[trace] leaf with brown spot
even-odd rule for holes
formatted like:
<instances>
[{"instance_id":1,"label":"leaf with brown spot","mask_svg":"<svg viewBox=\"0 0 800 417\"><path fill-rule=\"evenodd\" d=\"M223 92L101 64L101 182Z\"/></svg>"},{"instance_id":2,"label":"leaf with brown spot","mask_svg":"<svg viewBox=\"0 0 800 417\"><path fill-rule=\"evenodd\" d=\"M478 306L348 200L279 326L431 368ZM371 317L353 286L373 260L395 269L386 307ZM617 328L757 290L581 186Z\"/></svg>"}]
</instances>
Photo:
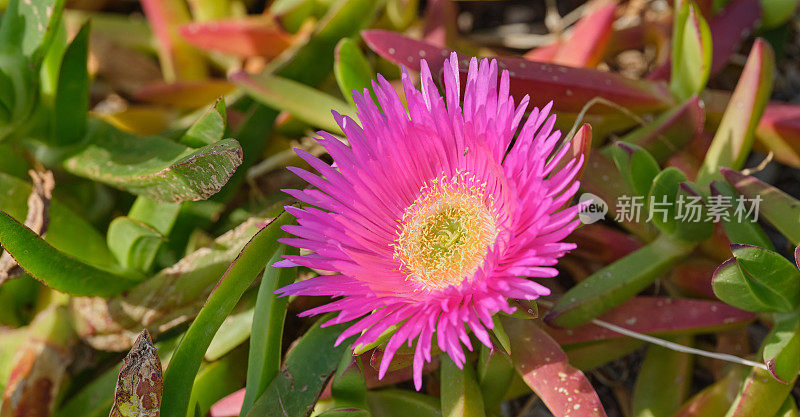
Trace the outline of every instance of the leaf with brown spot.
<instances>
[{"instance_id":1,"label":"leaf with brown spot","mask_svg":"<svg viewBox=\"0 0 800 417\"><path fill-rule=\"evenodd\" d=\"M72 361L71 350L77 339L69 321L69 313L62 307L48 309L40 313L35 320L27 329L27 338L18 349L15 355L8 382L3 393L0 409L0 417L49 417L52 413L68 367Z\"/></svg>"},{"instance_id":2,"label":"leaf with brown spot","mask_svg":"<svg viewBox=\"0 0 800 417\"><path fill-rule=\"evenodd\" d=\"M202 148L192 149L161 137L141 137L119 131L106 123L90 118L86 147L64 161L64 168L73 174L110 185L158 201L171 202L194 201L205 199L219 191L242 162L242 148L235 139L224 139Z\"/></svg>"},{"instance_id":3,"label":"leaf with brown spot","mask_svg":"<svg viewBox=\"0 0 800 417\"><path fill-rule=\"evenodd\" d=\"M160 407L162 395L162 367L156 349L153 345L147 330L143 330L138 337L130 351L123 360L115 390L114 403L110 413L110 417L158 417L160 413Z\"/></svg>"}]
</instances>

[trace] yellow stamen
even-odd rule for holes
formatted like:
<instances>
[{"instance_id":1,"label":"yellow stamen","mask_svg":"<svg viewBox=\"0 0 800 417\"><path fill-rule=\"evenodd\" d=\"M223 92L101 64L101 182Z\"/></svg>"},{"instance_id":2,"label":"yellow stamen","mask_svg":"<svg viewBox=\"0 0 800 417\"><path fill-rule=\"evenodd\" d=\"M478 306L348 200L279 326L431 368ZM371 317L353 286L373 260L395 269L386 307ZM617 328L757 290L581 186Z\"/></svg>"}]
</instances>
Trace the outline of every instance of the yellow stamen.
<instances>
[{"instance_id":1,"label":"yellow stamen","mask_svg":"<svg viewBox=\"0 0 800 417\"><path fill-rule=\"evenodd\" d=\"M398 260L410 279L428 289L440 289L459 284L478 269L484 260L489 248L497 237L497 232L491 197L487 199L485 193L485 184L478 183L476 179L465 173L461 173L451 178L437 179L422 187L420 195L405 211L402 220L402 230L394 245L394 258Z\"/></svg>"}]
</instances>

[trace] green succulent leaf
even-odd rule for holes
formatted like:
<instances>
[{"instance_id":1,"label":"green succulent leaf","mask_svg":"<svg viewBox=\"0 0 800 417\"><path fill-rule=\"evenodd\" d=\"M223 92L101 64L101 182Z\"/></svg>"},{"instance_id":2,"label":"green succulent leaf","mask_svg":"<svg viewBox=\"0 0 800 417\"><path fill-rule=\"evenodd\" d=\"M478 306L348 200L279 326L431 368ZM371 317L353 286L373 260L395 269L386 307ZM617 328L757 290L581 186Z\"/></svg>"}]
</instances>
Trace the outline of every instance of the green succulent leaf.
<instances>
[{"instance_id":1,"label":"green succulent leaf","mask_svg":"<svg viewBox=\"0 0 800 417\"><path fill-rule=\"evenodd\" d=\"M334 74L342 94L348 101L351 105L355 105L352 96L354 90L360 94L365 89L370 89L371 85L371 81L375 78L374 72L356 42L349 38L343 38L336 46L335 52Z\"/></svg>"},{"instance_id":2,"label":"green succulent leaf","mask_svg":"<svg viewBox=\"0 0 800 417\"><path fill-rule=\"evenodd\" d=\"M787 384L776 380L767 371L760 368L751 368L751 372L740 386L740 390L733 403L728 410L724 417L770 416L774 416L778 411L791 391L796 376Z\"/></svg>"},{"instance_id":3,"label":"green succulent leaf","mask_svg":"<svg viewBox=\"0 0 800 417\"><path fill-rule=\"evenodd\" d=\"M333 378L331 385L331 392L336 408L348 408L364 410L368 408L366 401L366 393L367 389L366 384L359 360L352 355L350 351L346 351Z\"/></svg>"},{"instance_id":4,"label":"green succulent leaf","mask_svg":"<svg viewBox=\"0 0 800 417\"><path fill-rule=\"evenodd\" d=\"M54 198L51 202L48 212L50 223L44 240L60 252L75 258L83 262L108 270L119 269L119 265L109 250L103 237L84 219L61 203L60 199ZM27 200L32 188L30 183L8 174L0 173L0 203L0 209L16 219L24 219L28 210Z\"/></svg>"},{"instance_id":5,"label":"green succulent leaf","mask_svg":"<svg viewBox=\"0 0 800 417\"><path fill-rule=\"evenodd\" d=\"M371 415L367 410L355 408L336 408L327 410L319 414L319 417L368 417Z\"/></svg>"},{"instance_id":6,"label":"green succulent leaf","mask_svg":"<svg viewBox=\"0 0 800 417\"><path fill-rule=\"evenodd\" d=\"M761 26L762 29L769 29L777 27L788 21L794 16L799 4L797 1L791 0L759 0L762 9Z\"/></svg>"},{"instance_id":7,"label":"green succulent leaf","mask_svg":"<svg viewBox=\"0 0 800 417\"><path fill-rule=\"evenodd\" d=\"M442 413L444 417L480 417L485 416L483 401L480 388L475 376L475 372L470 363L463 364L461 369L446 355L440 355L441 361L441 376L442 380L441 389L441 403Z\"/></svg>"},{"instance_id":8,"label":"green succulent leaf","mask_svg":"<svg viewBox=\"0 0 800 417\"><path fill-rule=\"evenodd\" d=\"M179 344L164 375L164 385L163 396L171 400L162 402L161 415L165 417L184 417L188 409L192 385L203 358L214 335L257 275L264 267L269 255L273 254L278 245L276 241L281 232L280 227L288 223L291 216L284 213L262 229L250 240L222 277L200 312Z\"/></svg>"},{"instance_id":9,"label":"green succulent leaf","mask_svg":"<svg viewBox=\"0 0 800 417\"><path fill-rule=\"evenodd\" d=\"M763 358L771 375L782 382L787 383L797 377L800 367L800 309L788 314L775 314L775 325L764 342L763 349Z\"/></svg>"},{"instance_id":10,"label":"green succulent leaf","mask_svg":"<svg viewBox=\"0 0 800 417\"><path fill-rule=\"evenodd\" d=\"M231 76L231 80L241 87L256 100L268 106L288 112L302 121L323 129L331 133L342 134L342 130L336 123L330 111L355 118L355 110L345 102L313 88L286 78L266 74L258 76L253 76L240 72Z\"/></svg>"},{"instance_id":11,"label":"green succulent leaf","mask_svg":"<svg viewBox=\"0 0 800 417\"><path fill-rule=\"evenodd\" d=\"M193 148L200 148L215 143L223 138L227 121L225 100L221 97L215 104L208 109L206 113L191 126L180 139L180 143Z\"/></svg>"},{"instance_id":12,"label":"green succulent leaf","mask_svg":"<svg viewBox=\"0 0 800 417\"><path fill-rule=\"evenodd\" d=\"M639 196L647 196L655 177L659 174L660 168L657 161L646 151L639 146L623 142L616 142L613 147L607 149L629 187Z\"/></svg>"},{"instance_id":13,"label":"green succulent leaf","mask_svg":"<svg viewBox=\"0 0 800 417\"><path fill-rule=\"evenodd\" d=\"M649 345L644 360L637 376L633 394L633 417L644 417L672 416L679 408L690 392L692 379L692 358L690 354L678 352L656 345ZM691 345L692 336L682 336L673 341L683 345ZM664 385L663 381L671 381Z\"/></svg>"},{"instance_id":14,"label":"green succulent leaf","mask_svg":"<svg viewBox=\"0 0 800 417\"><path fill-rule=\"evenodd\" d=\"M205 199L217 192L227 181L242 161L242 150L235 139L225 139L198 149L192 149L160 137L140 137L120 131L98 120L91 120L89 126L87 147L64 161L64 167L73 174L108 184L157 201L174 202Z\"/></svg>"},{"instance_id":15,"label":"green succulent leaf","mask_svg":"<svg viewBox=\"0 0 800 417\"><path fill-rule=\"evenodd\" d=\"M662 233L657 239L638 250L619 260L599 270L565 293L559 300L554 309L544 318L548 323L562 327L574 327L588 322L593 318L623 303L651 284L655 280L691 252L696 245Z\"/></svg>"},{"instance_id":16,"label":"green succulent leaf","mask_svg":"<svg viewBox=\"0 0 800 417\"><path fill-rule=\"evenodd\" d=\"M247 291L239 302L236 307L226 319L224 324L217 332L211 342L204 356L205 360L211 362L218 360L246 342L250 336L253 325L254 317L254 307L256 299L256 295L255 291Z\"/></svg>"},{"instance_id":17,"label":"green succulent leaf","mask_svg":"<svg viewBox=\"0 0 800 417\"><path fill-rule=\"evenodd\" d=\"M177 203L159 203L145 197L138 197L135 201L129 212L128 216L118 217L111 221L107 233L107 241L109 247L119 263L127 268L142 272L146 272L150 270L156 257L158 250L166 240L179 214L181 205Z\"/></svg>"},{"instance_id":18,"label":"green succulent leaf","mask_svg":"<svg viewBox=\"0 0 800 417\"><path fill-rule=\"evenodd\" d=\"M68 294L79 296L102 296L107 297L116 295L138 284L144 278L137 273L105 270L82 262L56 249L35 233L4 212L0 211L0 245L11 254L25 271L49 287Z\"/></svg>"},{"instance_id":19,"label":"green succulent leaf","mask_svg":"<svg viewBox=\"0 0 800 417\"><path fill-rule=\"evenodd\" d=\"M515 372L513 365L507 354L498 350L481 346L476 371L484 406L488 410L492 409L500 405L513 379Z\"/></svg>"},{"instance_id":20,"label":"green succulent leaf","mask_svg":"<svg viewBox=\"0 0 800 417\"><path fill-rule=\"evenodd\" d=\"M498 316L493 316L492 318L493 324L492 331L495 337L503 349L507 354L511 354L511 345L508 334L506 332Z\"/></svg>"},{"instance_id":21,"label":"green succulent leaf","mask_svg":"<svg viewBox=\"0 0 800 417\"><path fill-rule=\"evenodd\" d=\"M337 338L347 325L341 324L323 328L319 325L327 319L323 317L308 331L288 353L281 372L277 374L254 404L246 416L251 417L300 417L307 416L312 410L317 399L330 377L338 367L342 357L347 351L347 341L337 347L333 346Z\"/></svg>"},{"instance_id":22,"label":"green succulent leaf","mask_svg":"<svg viewBox=\"0 0 800 417\"><path fill-rule=\"evenodd\" d=\"M772 250L773 246L761 227L756 223L753 215L748 215L738 216L735 208L741 195L727 182L719 181L713 181L710 187L712 196L723 196L733 203L727 211L727 216L722 218L721 221L726 234L731 243L753 245Z\"/></svg>"},{"instance_id":23,"label":"green succulent leaf","mask_svg":"<svg viewBox=\"0 0 800 417\"><path fill-rule=\"evenodd\" d=\"M368 391L366 396L372 416L377 417L405 417L409 416L422 417L442 417L439 400L437 398L414 392L396 389L387 389L389 390L372 391Z\"/></svg>"},{"instance_id":24,"label":"green succulent leaf","mask_svg":"<svg viewBox=\"0 0 800 417\"><path fill-rule=\"evenodd\" d=\"M87 130L89 104L89 88L90 84L87 66L89 36L90 30L90 23L85 23L66 50L63 57L59 74L54 106L53 121L53 143L60 146L75 144L84 138Z\"/></svg>"},{"instance_id":25,"label":"green succulent leaf","mask_svg":"<svg viewBox=\"0 0 800 417\"><path fill-rule=\"evenodd\" d=\"M203 364L198 372L193 384L190 402L190 410L199 411L199 416L207 416L211 406L219 400L240 388L245 379L245 370L246 352L242 349L237 349L218 360Z\"/></svg>"},{"instance_id":26,"label":"green succulent leaf","mask_svg":"<svg viewBox=\"0 0 800 417\"><path fill-rule=\"evenodd\" d=\"M722 168L720 171L727 181L735 187L737 191L754 205L758 201L758 214L762 215L768 221L794 244L800 244L800 202L782 191L755 178L727 168Z\"/></svg>"},{"instance_id":27,"label":"green succulent leaf","mask_svg":"<svg viewBox=\"0 0 800 417\"><path fill-rule=\"evenodd\" d=\"M156 230L144 223L130 218L122 216L114 219L109 226L108 233L108 246L119 262L123 267L139 271L147 271L152 263L161 244L166 238Z\"/></svg>"},{"instance_id":28,"label":"green succulent leaf","mask_svg":"<svg viewBox=\"0 0 800 417\"><path fill-rule=\"evenodd\" d=\"M360 30L367 27L376 16L376 12L381 3L370 0L335 0L330 6L306 44L297 50L276 60L275 64L280 67L275 73L292 80L309 85L317 85L325 79L333 68L334 58L331 52L342 38L358 36Z\"/></svg>"},{"instance_id":29,"label":"green succulent leaf","mask_svg":"<svg viewBox=\"0 0 800 417\"><path fill-rule=\"evenodd\" d=\"M680 3L680 10L676 13L672 39L672 77L670 81L670 89L679 99L684 100L702 91L709 77L712 61L712 39L710 30L707 23L692 1L687 0Z\"/></svg>"},{"instance_id":30,"label":"green succulent leaf","mask_svg":"<svg viewBox=\"0 0 800 417\"><path fill-rule=\"evenodd\" d=\"M0 54L0 122L0 142L22 131L28 130L32 127L28 125L34 107L36 95L39 87L36 72L30 70L30 61L26 56L16 55Z\"/></svg>"},{"instance_id":31,"label":"green succulent leaf","mask_svg":"<svg viewBox=\"0 0 800 417\"><path fill-rule=\"evenodd\" d=\"M788 395L786 399L778 411L775 415L775 417L796 417L800 416L800 414L798 411L798 407L793 397Z\"/></svg>"},{"instance_id":32,"label":"green succulent leaf","mask_svg":"<svg viewBox=\"0 0 800 417\"><path fill-rule=\"evenodd\" d=\"M714 224L717 214L711 213L704 204L703 199L703 194L695 184L690 182L682 182L679 187L676 202L676 216L680 217L677 219L674 235L681 239L697 242L701 242L710 238L714 230ZM690 212L692 202L696 202L697 212L699 212L699 216L692 216ZM713 207L723 206L715 202Z\"/></svg>"},{"instance_id":33,"label":"green succulent leaf","mask_svg":"<svg viewBox=\"0 0 800 417\"><path fill-rule=\"evenodd\" d=\"M637 145L648 151L658 162L662 162L678 151L684 148L694 136L702 130L705 118L704 108L697 96L693 96L685 102L660 114L652 120L622 137L619 142Z\"/></svg>"},{"instance_id":34,"label":"green succulent leaf","mask_svg":"<svg viewBox=\"0 0 800 417\"><path fill-rule=\"evenodd\" d=\"M685 174L677 168L669 167L662 171L652 180L648 195L648 207L651 214L653 223L664 233L675 234L678 227L678 222L676 218L677 210L677 196L681 185L686 179Z\"/></svg>"},{"instance_id":35,"label":"green succulent leaf","mask_svg":"<svg viewBox=\"0 0 800 417\"><path fill-rule=\"evenodd\" d=\"M602 340L578 344L579 345L564 346L564 350L569 359L569 363L578 369L584 371L588 371L620 358L642 347L645 342L630 338L616 338L618 339Z\"/></svg>"},{"instance_id":36,"label":"green succulent leaf","mask_svg":"<svg viewBox=\"0 0 800 417\"><path fill-rule=\"evenodd\" d=\"M756 312L792 312L800 303L800 272L795 265L777 253L755 246L735 244L731 246L734 256L719 266L715 272L712 283L715 294L722 300L738 308Z\"/></svg>"},{"instance_id":37,"label":"green succulent leaf","mask_svg":"<svg viewBox=\"0 0 800 417\"><path fill-rule=\"evenodd\" d=\"M727 372L725 376L696 394L683 405L673 416L676 417L712 417L723 416L730 407L739 390L744 378L747 369L742 367L734 367Z\"/></svg>"},{"instance_id":38,"label":"green succulent leaf","mask_svg":"<svg viewBox=\"0 0 800 417\"><path fill-rule=\"evenodd\" d=\"M277 297L274 291L293 282L296 277L296 268L278 268L271 266L276 262L280 261L285 254L298 254L297 249L282 245L268 262L258 292L254 313L260 319L253 322L250 339L249 359L247 369L247 380L246 391L240 415L246 415L255 401L264 391L280 369L281 357L281 343L286 313L287 297Z\"/></svg>"},{"instance_id":39,"label":"green succulent leaf","mask_svg":"<svg viewBox=\"0 0 800 417\"><path fill-rule=\"evenodd\" d=\"M0 45L7 50L19 51L23 55L32 58L37 69L55 35L64 9L65 0L17 0L8 2L8 7L2 15L2 23L0 27Z\"/></svg>"},{"instance_id":40,"label":"green succulent leaf","mask_svg":"<svg viewBox=\"0 0 800 417\"><path fill-rule=\"evenodd\" d=\"M775 65L774 53L767 42L757 39L753 46L742 74L733 93L697 176L697 183L703 188L715 180L721 179L718 168L725 167L736 169L741 168L750 152L754 140L756 127L763 113L772 91Z\"/></svg>"}]
</instances>

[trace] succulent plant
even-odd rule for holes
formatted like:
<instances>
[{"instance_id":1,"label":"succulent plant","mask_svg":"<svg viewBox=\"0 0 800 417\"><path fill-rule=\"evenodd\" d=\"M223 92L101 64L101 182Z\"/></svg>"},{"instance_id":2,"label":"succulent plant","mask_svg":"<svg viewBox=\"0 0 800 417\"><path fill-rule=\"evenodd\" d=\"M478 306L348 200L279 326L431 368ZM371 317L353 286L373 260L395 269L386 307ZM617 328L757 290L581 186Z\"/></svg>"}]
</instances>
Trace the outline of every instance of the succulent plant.
<instances>
[{"instance_id":1,"label":"succulent plant","mask_svg":"<svg viewBox=\"0 0 800 417\"><path fill-rule=\"evenodd\" d=\"M540 17L543 34L480 18L511 3L438 0L142 0L138 2L9 0L0 9L0 416L342 416L480 416L797 417L800 360L800 211L796 169L800 167L800 105L776 100L792 88L787 63L798 56L797 1L544 2L516 5Z\"/></svg>"}]
</instances>

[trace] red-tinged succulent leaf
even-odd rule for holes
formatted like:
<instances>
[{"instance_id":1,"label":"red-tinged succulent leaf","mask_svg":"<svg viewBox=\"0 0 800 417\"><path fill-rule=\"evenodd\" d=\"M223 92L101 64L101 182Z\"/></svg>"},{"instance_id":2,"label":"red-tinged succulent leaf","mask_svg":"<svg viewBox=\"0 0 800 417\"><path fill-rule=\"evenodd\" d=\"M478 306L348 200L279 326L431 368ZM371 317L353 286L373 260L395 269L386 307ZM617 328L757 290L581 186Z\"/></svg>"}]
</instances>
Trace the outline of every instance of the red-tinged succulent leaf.
<instances>
[{"instance_id":1,"label":"red-tinged succulent leaf","mask_svg":"<svg viewBox=\"0 0 800 417\"><path fill-rule=\"evenodd\" d=\"M180 27L180 34L190 43L200 49L207 51L219 52L240 57L264 57L270 59L275 57L293 44L296 37L288 33L272 18L266 15L259 15L235 19L206 22L196 22L187 24Z\"/></svg>"},{"instance_id":2,"label":"red-tinged succulent leaf","mask_svg":"<svg viewBox=\"0 0 800 417\"><path fill-rule=\"evenodd\" d=\"M596 223L583 226L577 229L570 235L570 239L577 244L577 248L570 253L581 258L606 264L611 263L621 258L642 247L642 241L631 235L620 230L603 224ZM608 242L615 242L610 246Z\"/></svg>"},{"instance_id":3,"label":"red-tinged succulent leaf","mask_svg":"<svg viewBox=\"0 0 800 417\"><path fill-rule=\"evenodd\" d=\"M158 42L160 59L165 80L169 82L180 80L199 80L207 77L207 68L203 59L198 52L185 41L179 34L179 26L190 21L189 12L183 0L142 0L141 5Z\"/></svg>"},{"instance_id":4,"label":"red-tinged succulent leaf","mask_svg":"<svg viewBox=\"0 0 800 417\"><path fill-rule=\"evenodd\" d=\"M759 0L733 0L719 13L709 19L709 28L712 34L713 52L711 75L716 74L726 66L731 56L738 52L741 44L755 28L762 14Z\"/></svg>"},{"instance_id":5,"label":"red-tinged succulent leaf","mask_svg":"<svg viewBox=\"0 0 800 417\"><path fill-rule=\"evenodd\" d=\"M660 297L636 297L598 317L599 319L639 333L656 334L686 334L705 333L741 325L754 319L755 315L720 302L704 300L684 299L675 299ZM572 344L620 337L624 336L611 330L592 324L587 324L569 329L547 328L549 334L561 344Z\"/></svg>"},{"instance_id":6,"label":"red-tinged succulent leaf","mask_svg":"<svg viewBox=\"0 0 800 417\"><path fill-rule=\"evenodd\" d=\"M671 282L680 289L682 293L695 297L701 297L711 299L716 299L711 284L711 280L714 272L718 266L718 262L703 258L697 258L689 259L675 266L670 275Z\"/></svg>"},{"instance_id":7,"label":"red-tinged succulent leaf","mask_svg":"<svg viewBox=\"0 0 800 417\"><path fill-rule=\"evenodd\" d=\"M579 20L575 25L569 39L562 43L551 62L565 66L590 68L596 66L604 56L608 44L611 37L612 26L615 18L616 4L609 4L598 8Z\"/></svg>"},{"instance_id":8,"label":"red-tinged succulent leaf","mask_svg":"<svg viewBox=\"0 0 800 417\"><path fill-rule=\"evenodd\" d=\"M446 0L429 0L425 10L425 24L423 32L423 37L425 41L433 45L443 47L446 45L448 38L452 38L457 32L455 15L456 15L455 6L452 1Z\"/></svg>"},{"instance_id":9,"label":"red-tinged succulent leaf","mask_svg":"<svg viewBox=\"0 0 800 417\"><path fill-rule=\"evenodd\" d=\"M553 62L554 58L557 54L562 45L562 43L555 43L539 47L533 49L524 54L523 57L527 60L537 62Z\"/></svg>"},{"instance_id":10,"label":"red-tinged succulent leaf","mask_svg":"<svg viewBox=\"0 0 800 417\"><path fill-rule=\"evenodd\" d=\"M708 151L698 174L697 183L702 187L708 186L713 180L721 179L718 169L722 166L735 169L741 168L750 152L754 138L755 129L764 110L772 90L772 82L774 77L775 61L774 53L768 43L761 39L757 39L752 48L745 66Z\"/></svg>"},{"instance_id":11,"label":"red-tinged succulent leaf","mask_svg":"<svg viewBox=\"0 0 800 417\"><path fill-rule=\"evenodd\" d=\"M699 10L704 16L712 16L714 13L714 6L715 0L693 0L693 2Z\"/></svg>"},{"instance_id":12,"label":"red-tinged succulent leaf","mask_svg":"<svg viewBox=\"0 0 800 417\"><path fill-rule=\"evenodd\" d=\"M662 162L686 146L694 137L702 132L705 119L704 109L698 97L694 96L681 105L663 113L647 124L622 137L620 141L632 143L640 146L649 152L657 161Z\"/></svg>"},{"instance_id":13,"label":"red-tinged succulent leaf","mask_svg":"<svg viewBox=\"0 0 800 417\"><path fill-rule=\"evenodd\" d=\"M756 129L756 136L759 142L757 148L768 151L772 151L776 160L785 164L795 167L800 167L800 106L777 102L770 102L765 109Z\"/></svg>"},{"instance_id":14,"label":"red-tinged succulent leaf","mask_svg":"<svg viewBox=\"0 0 800 417\"><path fill-rule=\"evenodd\" d=\"M788 384L775 380L766 370L759 368L751 368L751 372L745 380L733 404L727 411L726 417L740 417L773 416L780 408L785 399L789 394L794 384L794 379Z\"/></svg>"},{"instance_id":15,"label":"red-tinged succulent leaf","mask_svg":"<svg viewBox=\"0 0 800 417\"><path fill-rule=\"evenodd\" d=\"M578 112L586 105L587 100L596 97L601 97L635 112L643 112L667 108L674 104L665 84L647 82L629 79L612 73L583 68L571 68L554 64L531 62L524 59L498 56L491 59L497 59L499 70L509 70L510 80L510 93L520 100L525 94L532 94L531 103L535 106L544 106L554 98L554 110ZM392 32L380 30L369 30L362 33L364 40L379 55L399 65L403 65L416 71L420 70L420 59L425 57L433 74L441 74L444 59L450 55L450 50L442 48ZM464 80L470 63L464 57L460 57L459 65ZM600 113L616 112L618 110L605 106L592 107L593 112Z\"/></svg>"},{"instance_id":16,"label":"red-tinged succulent leaf","mask_svg":"<svg viewBox=\"0 0 800 417\"><path fill-rule=\"evenodd\" d=\"M207 106L223 96L232 92L235 88L232 84L224 80L206 80L204 81L185 81L173 83L156 83L147 85L134 94L135 99L142 101L175 107L181 109L195 109Z\"/></svg>"},{"instance_id":17,"label":"red-tinged succulent leaf","mask_svg":"<svg viewBox=\"0 0 800 417\"><path fill-rule=\"evenodd\" d=\"M743 195L751 205L757 199L759 199L758 213L768 221L794 244L800 244L800 202L782 191L751 176L745 175L738 171L722 168L720 170L725 179L735 187L737 191Z\"/></svg>"},{"instance_id":18,"label":"red-tinged succulent leaf","mask_svg":"<svg viewBox=\"0 0 800 417\"><path fill-rule=\"evenodd\" d=\"M560 171L571 160L583 157L583 161L587 161L590 154L592 142L592 127L588 124L584 124L575 134L571 141L566 145L561 146L569 146L570 150L567 157L561 159L554 170L554 172ZM586 166L585 162L575 177L578 181L582 176Z\"/></svg>"},{"instance_id":19,"label":"red-tinged succulent leaf","mask_svg":"<svg viewBox=\"0 0 800 417\"><path fill-rule=\"evenodd\" d=\"M727 64L731 56L737 53L743 41L753 30L761 17L762 9L759 0L733 0L719 13L708 19L708 24L711 34L713 47L712 52L712 63L710 73L711 77L720 72ZM651 80L666 80L670 78L671 72L671 61L667 61L649 74L647 78Z\"/></svg>"},{"instance_id":20,"label":"red-tinged succulent leaf","mask_svg":"<svg viewBox=\"0 0 800 417\"><path fill-rule=\"evenodd\" d=\"M567 356L556 341L543 330L535 320L524 320L504 318L503 324L511 338L512 361L517 371L523 379L556 417L574 417L607 416L595 390L583 373L570 365Z\"/></svg>"}]
</instances>

